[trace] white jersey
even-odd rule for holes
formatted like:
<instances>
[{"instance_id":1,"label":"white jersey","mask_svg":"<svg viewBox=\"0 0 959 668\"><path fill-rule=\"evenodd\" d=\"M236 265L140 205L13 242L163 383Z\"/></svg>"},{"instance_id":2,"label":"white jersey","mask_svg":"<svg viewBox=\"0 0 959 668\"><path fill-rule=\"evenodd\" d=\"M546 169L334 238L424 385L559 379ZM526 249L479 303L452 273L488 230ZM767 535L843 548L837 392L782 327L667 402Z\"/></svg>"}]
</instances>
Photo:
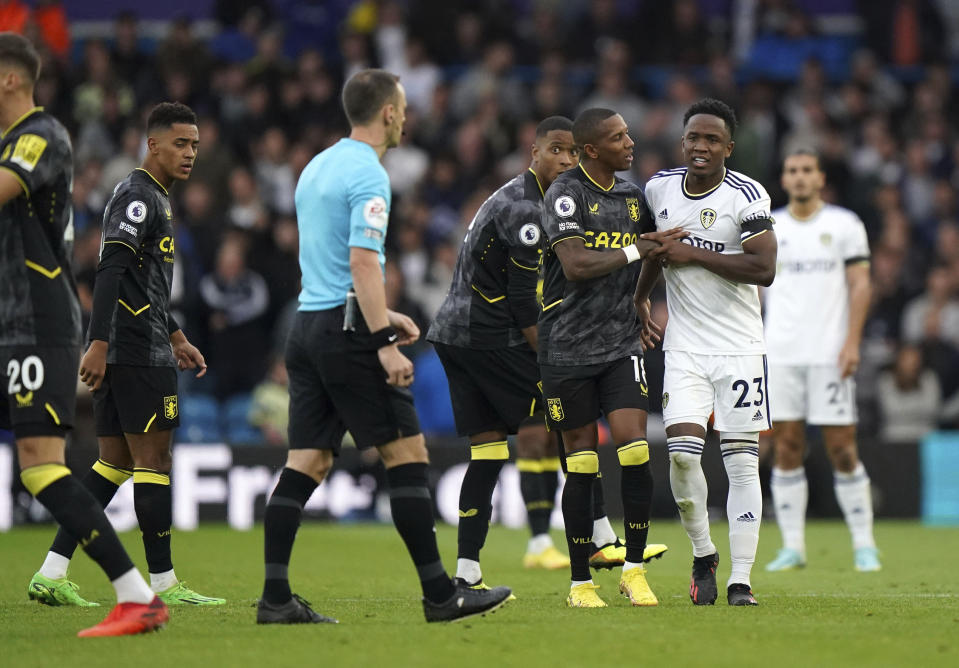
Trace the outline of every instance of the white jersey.
<instances>
[{"instance_id":1,"label":"white jersey","mask_svg":"<svg viewBox=\"0 0 959 668\"><path fill-rule=\"evenodd\" d=\"M726 279L698 265L666 266L664 272L667 291L668 320L663 349L694 353L726 355L753 355L765 352L758 286ZM725 254L743 254L742 242L769 230L770 198L761 184L742 174L727 170L721 183L709 192L693 196L685 190L686 167L658 172L646 185L645 194L659 231L680 227L691 234L682 241L708 250Z\"/></svg>"},{"instance_id":2,"label":"white jersey","mask_svg":"<svg viewBox=\"0 0 959 668\"><path fill-rule=\"evenodd\" d=\"M854 212L826 203L815 215L805 220L795 219L785 207L773 212L779 246L775 281L765 294L765 328L770 365L835 365L847 334L849 312L846 267L859 262L868 262L870 253L864 225Z\"/></svg>"}]
</instances>

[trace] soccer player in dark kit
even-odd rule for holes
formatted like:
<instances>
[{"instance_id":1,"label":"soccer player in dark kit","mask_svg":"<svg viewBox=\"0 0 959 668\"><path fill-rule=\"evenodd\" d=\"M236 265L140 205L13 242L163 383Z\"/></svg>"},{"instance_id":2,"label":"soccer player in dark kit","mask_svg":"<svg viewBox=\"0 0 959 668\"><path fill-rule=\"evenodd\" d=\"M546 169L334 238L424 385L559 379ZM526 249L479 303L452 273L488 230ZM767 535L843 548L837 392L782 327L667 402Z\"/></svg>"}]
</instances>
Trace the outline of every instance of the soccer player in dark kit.
<instances>
[{"instance_id":1,"label":"soccer player in dark kit","mask_svg":"<svg viewBox=\"0 0 959 668\"><path fill-rule=\"evenodd\" d=\"M33 89L40 72L40 57L26 38L12 33L0 33L0 160L0 358L8 391L0 396L0 427L14 431L23 485L53 515L73 543L79 542L88 555L104 570L116 592L118 604L100 624L79 632L80 637L127 635L160 628L169 619L166 605L152 592L128 556L99 504L64 464L65 437L74 419L77 365L81 336L81 314L71 267L73 234L71 190L72 184L72 149L66 128L33 102Z\"/></svg>"},{"instance_id":2,"label":"soccer player in dark kit","mask_svg":"<svg viewBox=\"0 0 959 668\"><path fill-rule=\"evenodd\" d=\"M638 239L640 234L655 227L641 189L615 176L615 172L630 168L633 145L623 118L610 109L590 108L578 115L573 127L574 140L582 149L581 165L559 176L546 193L542 220L549 247L544 266L543 313L538 322L540 368L547 411L552 422L561 430L566 452L568 473L562 503L571 562L571 589L566 603L571 607L606 607L588 573L592 537L591 487L598 471L597 420L602 412L609 423L622 471L622 488L626 552L619 589L635 606L653 606L659 604L645 579L644 553L649 526L652 486L646 430L648 394L643 363L644 346L654 344L654 330L639 324L632 298L642 256L658 244Z\"/></svg>"},{"instance_id":3,"label":"soccer player in dark kit","mask_svg":"<svg viewBox=\"0 0 959 668\"><path fill-rule=\"evenodd\" d=\"M83 481L104 508L124 481L133 477L135 510L142 534L152 589L168 605L221 605L226 600L198 594L176 578L171 557L172 503L170 482L172 431L178 424L177 368L207 370L202 354L188 340L168 310L175 253L173 219L168 190L175 182L189 179L199 140L195 114L180 103L161 103L153 109L147 121L148 151L143 163L117 186L104 212L101 247L89 331L89 346L80 363L80 379L92 390L100 457ZM31 597L52 605L89 605L65 576L77 542L62 528L28 589Z\"/></svg>"}]
</instances>

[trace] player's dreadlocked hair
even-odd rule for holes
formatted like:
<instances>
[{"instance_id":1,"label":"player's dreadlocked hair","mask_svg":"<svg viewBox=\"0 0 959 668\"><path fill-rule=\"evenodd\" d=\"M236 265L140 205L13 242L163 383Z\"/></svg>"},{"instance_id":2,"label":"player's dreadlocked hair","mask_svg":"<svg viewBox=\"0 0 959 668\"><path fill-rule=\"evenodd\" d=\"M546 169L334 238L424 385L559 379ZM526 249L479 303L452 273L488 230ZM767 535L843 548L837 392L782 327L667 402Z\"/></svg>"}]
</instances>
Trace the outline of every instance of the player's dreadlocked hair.
<instances>
[{"instance_id":1,"label":"player's dreadlocked hair","mask_svg":"<svg viewBox=\"0 0 959 668\"><path fill-rule=\"evenodd\" d=\"M539 123L536 129L536 138L541 138L547 135L548 132L556 130L573 132L573 122L569 119L563 116L550 116Z\"/></svg>"},{"instance_id":2,"label":"player's dreadlocked hair","mask_svg":"<svg viewBox=\"0 0 959 668\"><path fill-rule=\"evenodd\" d=\"M733 139L737 125L737 121L735 113L731 107L722 101L714 98L706 98L695 103L687 109L684 115L683 120L684 128L692 116L699 114L706 114L715 116L723 120L730 135Z\"/></svg>"},{"instance_id":3,"label":"player's dreadlocked hair","mask_svg":"<svg viewBox=\"0 0 959 668\"><path fill-rule=\"evenodd\" d=\"M151 110L147 122L147 133L150 134L155 130L161 128L168 128L175 124L179 123L193 125L197 125L197 118L192 109L186 105L178 102L165 102L157 105Z\"/></svg>"},{"instance_id":4,"label":"player's dreadlocked hair","mask_svg":"<svg viewBox=\"0 0 959 668\"><path fill-rule=\"evenodd\" d=\"M574 121L572 128L575 143L581 147L590 144L594 145L600 140L599 131L600 125L609 118L615 115L617 112L604 108L589 108L580 113Z\"/></svg>"}]
</instances>

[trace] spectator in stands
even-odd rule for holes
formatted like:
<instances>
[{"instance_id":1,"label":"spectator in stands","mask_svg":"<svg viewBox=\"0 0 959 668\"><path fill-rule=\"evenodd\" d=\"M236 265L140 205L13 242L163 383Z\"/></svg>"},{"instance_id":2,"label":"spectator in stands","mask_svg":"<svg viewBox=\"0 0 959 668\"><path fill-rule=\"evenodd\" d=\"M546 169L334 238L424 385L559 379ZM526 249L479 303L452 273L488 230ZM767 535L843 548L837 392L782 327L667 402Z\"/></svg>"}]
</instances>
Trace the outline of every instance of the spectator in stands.
<instances>
[{"instance_id":1,"label":"spectator in stands","mask_svg":"<svg viewBox=\"0 0 959 668\"><path fill-rule=\"evenodd\" d=\"M262 317L269 307L269 292L263 277L248 269L246 259L247 248L245 238L234 232L224 239L217 254L215 269L200 280L199 295L209 315L207 324L209 348L208 362L215 378L214 394L220 401L232 395L250 392L263 375L266 365L264 351L268 350L269 340L267 326Z\"/></svg>"},{"instance_id":2,"label":"spectator in stands","mask_svg":"<svg viewBox=\"0 0 959 668\"><path fill-rule=\"evenodd\" d=\"M885 443L915 443L937 426L942 400L940 386L935 373L924 366L922 351L918 346L906 345L899 348L893 369L884 372L879 379L878 392L881 420L881 440Z\"/></svg>"}]
</instances>

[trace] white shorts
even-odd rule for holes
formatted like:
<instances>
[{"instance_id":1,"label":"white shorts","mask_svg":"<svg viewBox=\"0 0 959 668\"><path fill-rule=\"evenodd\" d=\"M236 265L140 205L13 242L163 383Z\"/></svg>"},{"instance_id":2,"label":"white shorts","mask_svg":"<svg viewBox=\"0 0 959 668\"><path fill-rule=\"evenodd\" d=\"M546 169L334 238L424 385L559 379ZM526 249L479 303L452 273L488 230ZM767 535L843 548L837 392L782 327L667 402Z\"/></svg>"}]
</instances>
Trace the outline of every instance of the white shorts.
<instances>
[{"instance_id":1,"label":"white shorts","mask_svg":"<svg viewBox=\"0 0 959 668\"><path fill-rule=\"evenodd\" d=\"M774 365L769 367L769 384L776 398L772 417L776 422L805 420L808 424L831 426L851 425L857 423L857 414L855 396L855 382L852 377L840 378L839 366L786 366Z\"/></svg>"},{"instance_id":2,"label":"white shorts","mask_svg":"<svg viewBox=\"0 0 959 668\"><path fill-rule=\"evenodd\" d=\"M721 432L759 432L772 428L769 414L765 355L747 355L729 356L698 354L676 351L665 351L663 414L665 427L681 423L695 423L705 428L710 415L714 414L714 428Z\"/></svg>"}]
</instances>

